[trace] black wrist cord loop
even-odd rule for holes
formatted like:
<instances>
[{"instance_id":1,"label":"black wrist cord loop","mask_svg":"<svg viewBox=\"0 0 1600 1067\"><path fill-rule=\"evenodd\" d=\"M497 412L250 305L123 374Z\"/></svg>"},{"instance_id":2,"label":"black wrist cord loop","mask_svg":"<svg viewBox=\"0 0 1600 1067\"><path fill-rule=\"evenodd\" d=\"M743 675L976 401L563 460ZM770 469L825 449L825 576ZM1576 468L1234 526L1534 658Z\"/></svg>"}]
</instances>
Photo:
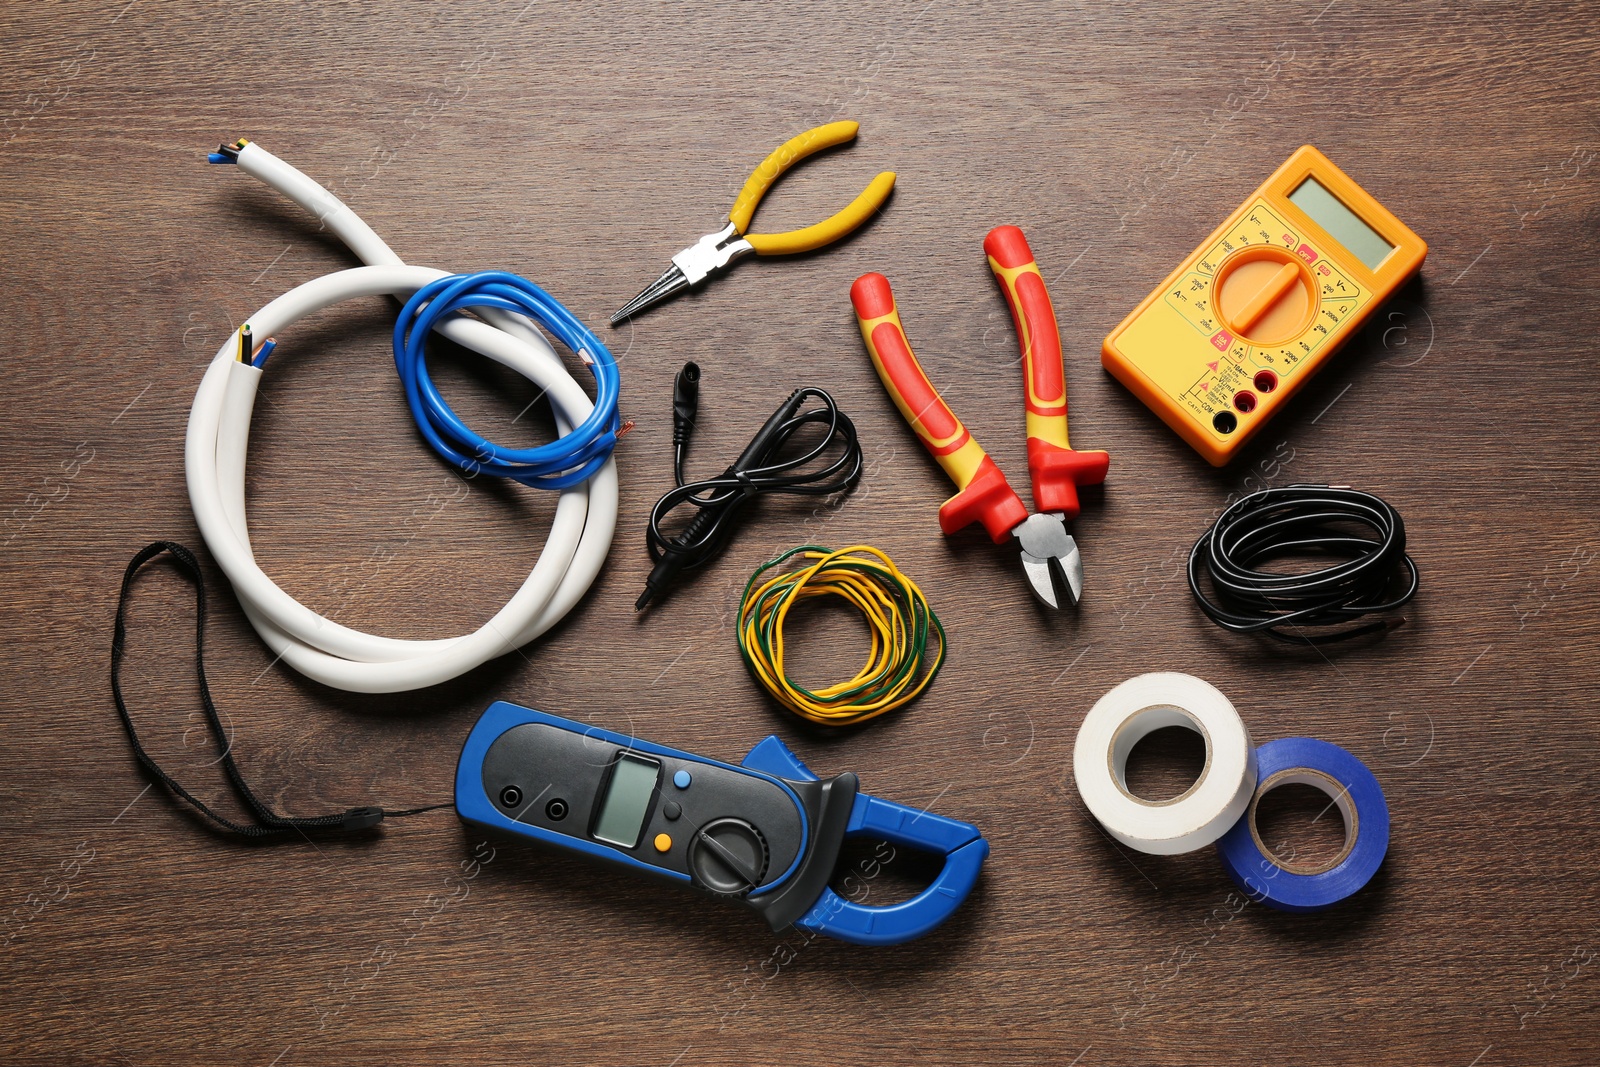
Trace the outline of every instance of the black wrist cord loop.
<instances>
[{"instance_id":1,"label":"black wrist cord loop","mask_svg":"<svg viewBox=\"0 0 1600 1067\"><path fill-rule=\"evenodd\" d=\"M111 686L115 705L136 756L146 773L218 827L251 839L271 838L293 832L316 831L358 831L374 827L385 818L402 817L453 806L441 804L402 810L389 810L373 806L355 807L339 813L304 817L279 815L259 799L245 781L232 754L231 747L210 694L204 669L205 587L202 570L194 554L186 547L170 541L155 541L138 552L129 563L124 575L116 615L110 665ZM222 750L219 760L232 787L251 813L255 825L242 824L219 814L173 779L143 747L126 706L120 677L126 644L125 618L133 581L144 564L164 553L170 554L193 584L196 598L195 659L202 708Z\"/></svg>"}]
</instances>

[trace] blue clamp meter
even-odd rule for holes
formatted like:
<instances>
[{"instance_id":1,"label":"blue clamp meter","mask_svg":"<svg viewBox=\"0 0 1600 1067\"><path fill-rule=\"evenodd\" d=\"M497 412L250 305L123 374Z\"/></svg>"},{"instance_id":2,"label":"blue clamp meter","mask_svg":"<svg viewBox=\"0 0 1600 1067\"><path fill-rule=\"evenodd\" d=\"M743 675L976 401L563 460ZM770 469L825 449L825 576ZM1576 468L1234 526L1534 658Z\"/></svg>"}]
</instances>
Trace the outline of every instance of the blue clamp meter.
<instances>
[{"instance_id":1,"label":"blue clamp meter","mask_svg":"<svg viewBox=\"0 0 1600 1067\"><path fill-rule=\"evenodd\" d=\"M458 765L455 788L457 813L469 824L574 852L664 881L682 884L755 909L775 931L794 926L858 944L896 944L922 936L941 924L962 903L974 885L990 848L975 826L861 793L853 772L821 781L773 735L756 745L737 767L505 702L497 702L487 709L467 738ZM910 900L876 908L840 898L828 885L844 838L859 835L944 856L945 864L932 884Z\"/></svg>"}]
</instances>

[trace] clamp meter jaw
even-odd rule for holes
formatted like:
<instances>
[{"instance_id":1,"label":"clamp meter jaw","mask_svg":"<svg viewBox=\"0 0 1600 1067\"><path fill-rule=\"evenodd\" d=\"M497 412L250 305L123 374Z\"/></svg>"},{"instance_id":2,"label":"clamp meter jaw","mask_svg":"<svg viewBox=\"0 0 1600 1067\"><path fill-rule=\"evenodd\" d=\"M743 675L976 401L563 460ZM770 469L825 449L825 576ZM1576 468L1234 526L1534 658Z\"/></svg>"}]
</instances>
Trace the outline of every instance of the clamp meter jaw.
<instances>
[{"instance_id":1,"label":"clamp meter jaw","mask_svg":"<svg viewBox=\"0 0 1600 1067\"><path fill-rule=\"evenodd\" d=\"M456 808L463 821L743 904L762 915L775 931L795 925L861 944L898 943L930 931L961 903L975 881L988 846L975 827L861 794L854 773L819 780L773 736L757 746L738 767L505 702L497 702L484 713L465 742L456 773ZM946 855L946 868L932 885L912 900L890 907L867 907L838 898L828 886L844 838L859 833Z\"/></svg>"}]
</instances>

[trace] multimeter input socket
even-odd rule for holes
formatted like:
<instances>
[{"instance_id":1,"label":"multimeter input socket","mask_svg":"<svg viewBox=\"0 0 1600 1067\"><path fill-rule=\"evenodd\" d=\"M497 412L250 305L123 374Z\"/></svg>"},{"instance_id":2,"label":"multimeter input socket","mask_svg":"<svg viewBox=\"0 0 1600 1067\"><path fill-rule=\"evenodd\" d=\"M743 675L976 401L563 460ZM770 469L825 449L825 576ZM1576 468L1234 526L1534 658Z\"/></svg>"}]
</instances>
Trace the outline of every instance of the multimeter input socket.
<instances>
[{"instance_id":1,"label":"multimeter input socket","mask_svg":"<svg viewBox=\"0 0 1600 1067\"><path fill-rule=\"evenodd\" d=\"M1254 410L1257 404L1256 394L1248 390L1242 390L1236 394L1234 401L1235 407L1241 412L1248 413Z\"/></svg>"},{"instance_id":2,"label":"multimeter input socket","mask_svg":"<svg viewBox=\"0 0 1600 1067\"><path fill-rule=\"evenodd\" d=\"M1253 383L1257 391L1263 393L1270 393L1276 389L1278 384L1278 377L1272 370L1261 370L1254 376Z\"/></svg>"},{"instance_id":3,"label":"multimeter input socket","mask_svg":"<svg viewBox=\"0 0 1600 1067\"><path fill-rule=\"evenodd\" d=\"M508 808L516 808L522 802L522 792L517 786L506 786L501 791L499 799L502 806Z\"/></svg>"},{"instance_id":4,"label":"multimeter input socket","mask_svg":"<svg viewBox=\"0 0 1600 1067\"><path fill-rule=\"evenodd\" d=\"M1237 428L1238 421L1235 415L1231 412L1224 410L1216 413L1213 418L1213 424L1217 432L1224 435L1233 433Z\"/></svg>"},{"instance_id":5,"label":"multimeter input socket","mask_svg":"<svg viewBox=\"0 0 1600 1067\"><path fill-rule=\"evenodd\" d=\"M555 798L547 803L545 810L546 817L553 821L561 821L566 817L569 811L568 803L564 799Z\"/></svg>"}]
</instances>

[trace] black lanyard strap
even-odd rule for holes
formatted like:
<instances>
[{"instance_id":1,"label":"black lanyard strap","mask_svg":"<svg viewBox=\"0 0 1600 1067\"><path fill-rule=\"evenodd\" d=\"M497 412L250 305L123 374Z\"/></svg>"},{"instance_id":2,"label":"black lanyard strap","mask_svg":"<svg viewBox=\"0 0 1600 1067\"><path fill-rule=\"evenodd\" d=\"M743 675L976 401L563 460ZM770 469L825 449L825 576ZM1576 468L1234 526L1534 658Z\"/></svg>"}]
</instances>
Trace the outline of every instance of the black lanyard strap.
<instances>
[{"instance_id":1,"label":"black lanyard strap","mask_svg":"<svg viewBox=\"0 0 1600 1067\"><path fill-rule=\"evenodd\" d=\"M401 810L388 810L375 806L354 807L339 813L314 816L283 816L272 810L247 785L232 754L231 747L210 694L204 667L204 639L206 608L205 582L199 562L189 548L170 541L155 541L138 552L129 562L123 578L116 615L109 674L115 704L137 759L146 773L216 826L250 839L278 838L287 833L314 831L360 831L376 826L386 818L403 817L452 806L446 803ZM252 815L254 825L234 821L213 810L169 775L142 745L126 705L121 683L121 670L126 647L126 615L130 594L136 575L146 563L164 553L169 554L194 585L196 605L195 662L202 707L221 750L220 762L232 787Z\"/></svg>"}]
</instances>

